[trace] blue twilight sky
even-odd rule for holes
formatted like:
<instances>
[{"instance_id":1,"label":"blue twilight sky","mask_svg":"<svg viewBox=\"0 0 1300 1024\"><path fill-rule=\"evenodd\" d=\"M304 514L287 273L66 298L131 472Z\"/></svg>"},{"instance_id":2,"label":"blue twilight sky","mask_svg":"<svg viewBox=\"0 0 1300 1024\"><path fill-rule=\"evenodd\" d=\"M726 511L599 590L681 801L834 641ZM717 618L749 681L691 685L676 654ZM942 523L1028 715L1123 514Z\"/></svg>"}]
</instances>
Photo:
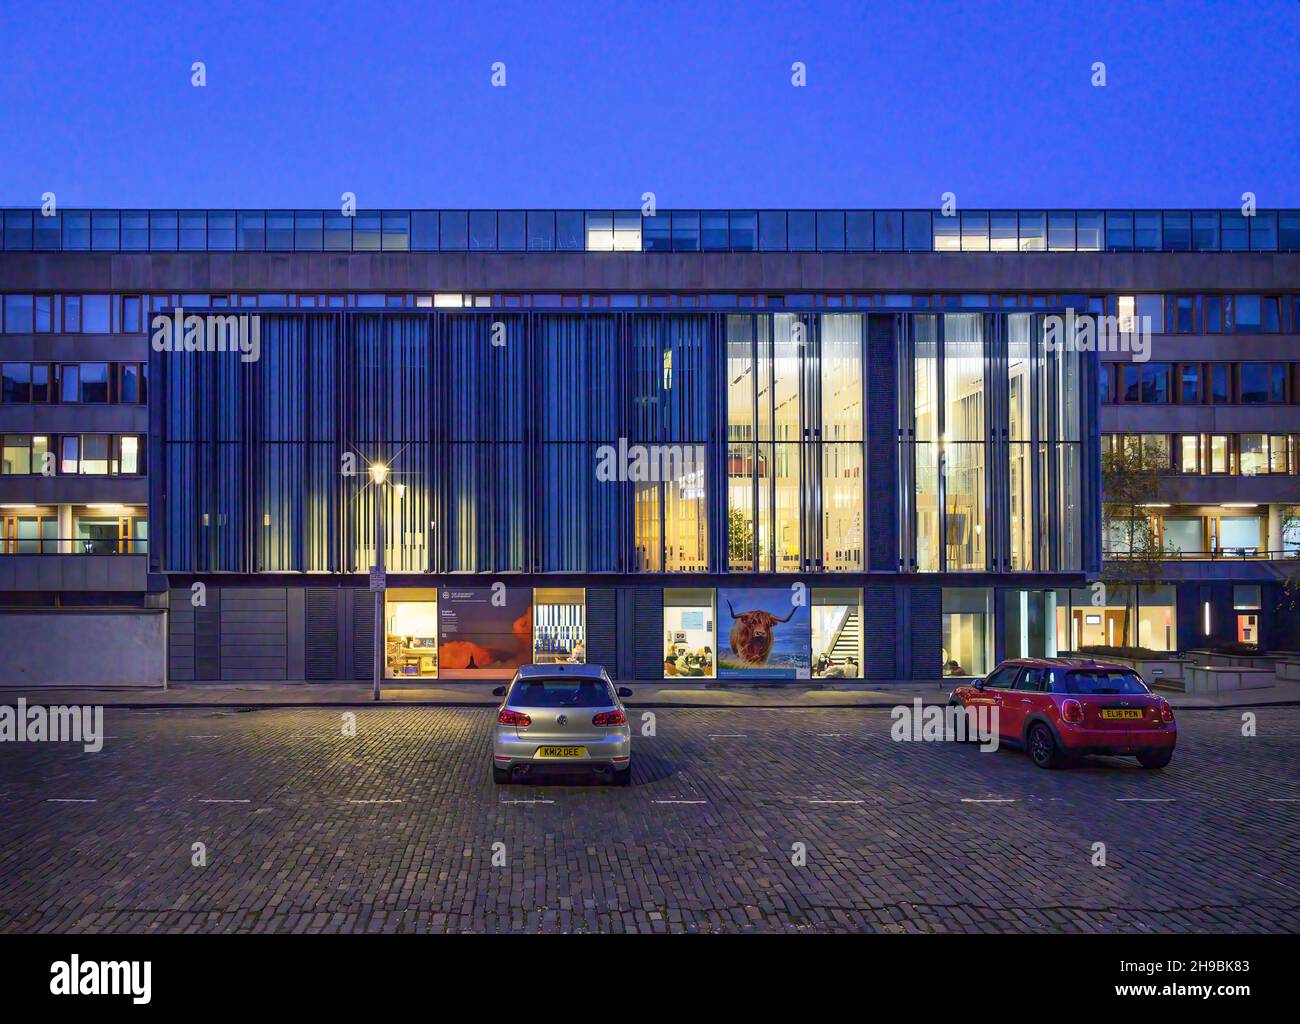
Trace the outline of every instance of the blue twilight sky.
<instances>
[{"instance_id":1,"label":"blue twilight sky","mask_svg":"<svg viewBox=\"0 0 1300 1024\"><path fill-rule=\"evenodd\" d=\"M646 190L663 206L938 206L942 192L954 191L960 206L1235 206L1249 189L1263 206L1300 206L1300 4L1296 0L935 2L571 3L536 0L514 3L134 2L0 2L0 205L39 205L41 192L55 191L60 206L330 207L351 190L362 207L638 207ZM206 62L207 87L190 86L193 61ZM506 88L490 85L492 62L506 64ZM1106 87L1091 85L1093 61L1106 62ZM806 64L807 87L790 84L794 61Z\"/></svg>"}]
</instances>

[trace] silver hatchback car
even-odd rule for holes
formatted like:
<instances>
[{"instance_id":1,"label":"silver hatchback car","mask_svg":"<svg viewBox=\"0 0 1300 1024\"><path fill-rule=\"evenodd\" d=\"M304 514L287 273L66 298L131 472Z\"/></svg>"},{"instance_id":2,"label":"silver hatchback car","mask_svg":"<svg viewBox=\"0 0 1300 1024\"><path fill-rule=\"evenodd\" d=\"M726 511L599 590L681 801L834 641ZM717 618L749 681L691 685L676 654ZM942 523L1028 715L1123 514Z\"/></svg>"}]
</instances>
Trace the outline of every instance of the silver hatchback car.
<instances>
[{"instance_id":1,"label":"silver hatchback car","mask_svg":"<svg viewBox=\"0 0 1300 1024\"><path fill-rule=\"evenodd\" d=\"M630 689L615 689L603 667L596 665L528 665L519 670L509 686L493 690L493 694L505 698L498 710L493 739L493 781L504 785L519 777L545 773L596 772L616 784L625 786L630 780L631 730L620 698L631 696Z\"/></svg>"}]
</instances>

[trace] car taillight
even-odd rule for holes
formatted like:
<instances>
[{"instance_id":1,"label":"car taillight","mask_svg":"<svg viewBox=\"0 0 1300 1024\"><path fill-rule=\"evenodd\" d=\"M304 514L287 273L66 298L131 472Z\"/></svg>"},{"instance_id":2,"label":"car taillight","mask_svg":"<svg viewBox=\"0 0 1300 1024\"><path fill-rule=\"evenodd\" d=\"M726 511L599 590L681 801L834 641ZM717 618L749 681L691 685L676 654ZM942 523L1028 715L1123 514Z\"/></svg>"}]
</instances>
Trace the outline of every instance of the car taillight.
<instances>
[{"instance_id":1,"label":"car taillight","mask_svg":"<svg viewBox=\"0 0 1300 1024\"><path fill-rule=\"evenodd\" d=\"M527 726L531 725L531 718L527 714L503 708L499 711L498 718L498 723L504 725L523 726Z\"/></svg>"},{"instance_id":2,"label":"car taillight","mask_svg":"<svg viewBox=\"0 0 1300 1024\"><path fill-rule=\"evenodd\" d=\"M599 726L617 726L626 724L626 717L622 711L596 713L593 717L592 724Z\"/></svg>"},{"instance_id":3,"label":"car taillight","mask_svg":"<svg viewBox=\"0 0 1300 1024\"><path fill-rule=\"evenodd\" d=\"M1064 721L1077 724L1083 722L1084 718L1084 712L1082 704L1078 701L1073 699L1067 699L1062 703L1061 710L1062 717Z\"/></svg>"},{"instance_id":4,"label":"car taillight","mask_svg":"<svg viewBox=\"0 0 1300 1024\"><path fill-rule=\"evenodd\" d=\"M1161 700L1159 712L1162 722L1174 722L1174 716L1172 706L1166 701Z\"/></svg>"}]
</instances>

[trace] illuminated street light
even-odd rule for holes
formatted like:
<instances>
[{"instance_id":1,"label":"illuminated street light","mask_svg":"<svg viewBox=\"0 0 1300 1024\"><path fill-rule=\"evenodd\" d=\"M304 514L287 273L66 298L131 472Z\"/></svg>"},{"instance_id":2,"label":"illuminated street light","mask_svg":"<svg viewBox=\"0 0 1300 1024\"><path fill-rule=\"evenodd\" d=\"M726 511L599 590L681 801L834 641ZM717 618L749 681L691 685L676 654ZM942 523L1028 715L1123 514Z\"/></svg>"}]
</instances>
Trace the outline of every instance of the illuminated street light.
<instances>
[{"instance_id":1,"label":"illuminated street light","mask_svg":"<svg viewBox=\"0 0 1300 1024\"><path fill-rule=\"evenodd\" d=\"M373 482L378 485L384 484L388 476L389 468L387 464L380 462L376 462L369 465L369 472Z\"/></svg>"}]
</instances>

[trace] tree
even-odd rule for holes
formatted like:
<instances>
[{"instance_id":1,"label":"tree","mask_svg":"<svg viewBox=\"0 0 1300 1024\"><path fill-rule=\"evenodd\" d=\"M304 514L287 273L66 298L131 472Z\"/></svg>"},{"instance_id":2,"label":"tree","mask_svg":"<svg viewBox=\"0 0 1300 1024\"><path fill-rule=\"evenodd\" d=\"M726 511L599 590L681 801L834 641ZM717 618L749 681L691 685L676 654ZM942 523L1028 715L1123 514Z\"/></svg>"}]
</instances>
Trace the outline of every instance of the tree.
<instances>
[{"instance_id":1,"label":"tree","mask_svg":"<svg viewBox=\"0 0 1300 1024\"><path fill-rule=\"evenodd\" d=\"M729 559L733 561L743 561L747 566L752 565L754 556L752 526L749 517L742 510L732 507L728 513L728 549Z\"/></svg>"},{"instance_id":2,"label":"tree","mask_svg":"<svg viewBox=\"0 0 1300 1024\"><path fill-rule=\"evenodd\" d=\"M1291 506L1282 512L1281 534L1283 551L1289 553L1283 557L1300 558L1300 506ZM1300 610L1300 569L1292 567L1283 577L1277 603L1277 611L1287 613L1294 613Z\"/></svg>"},{"instance_id":3,"label":"tree","mask_svg":"<svg viewBox=\"0 0 1300 1024\"><path fill-rule=\"evenodd\" d=\"M1102 453L1102 520L1104 557L1101 577L1103 584L1132 587L1158 580L1164 555L1149 506L1160 502L1163 475L1169 471L1169 452L1159 444L1138 438L1126 439L1116 438L1110 450ZM1124 611L1124 642L1128 643L1128 619L1130 603L1126 601Z\"/></svg>"}]
</instances>

